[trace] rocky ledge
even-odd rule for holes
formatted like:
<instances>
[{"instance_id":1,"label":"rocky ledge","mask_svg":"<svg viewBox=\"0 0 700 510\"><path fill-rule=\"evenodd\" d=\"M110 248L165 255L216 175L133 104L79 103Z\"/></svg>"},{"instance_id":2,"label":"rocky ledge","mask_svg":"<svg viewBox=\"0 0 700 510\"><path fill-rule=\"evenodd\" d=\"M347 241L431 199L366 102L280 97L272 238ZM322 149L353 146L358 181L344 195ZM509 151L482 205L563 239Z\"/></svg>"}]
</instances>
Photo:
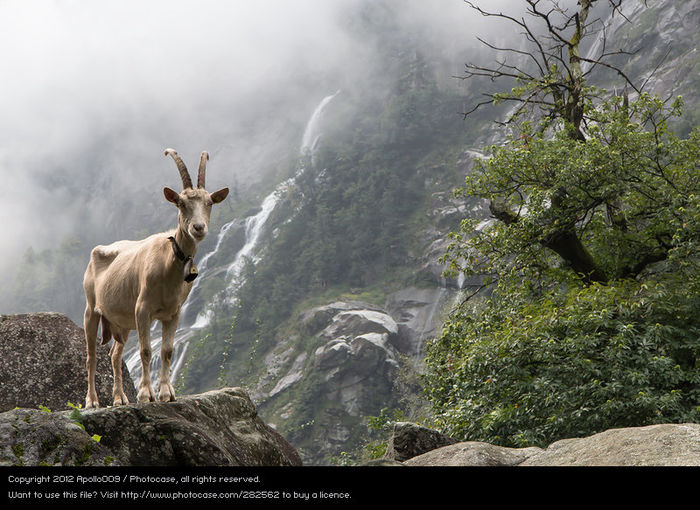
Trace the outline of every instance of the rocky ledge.
<instances>
[{"instance_id":1,"label":"rocky ledge","mask_svg":"<svg viewBox=\"0 0 700 510\"><path fill-rule=\"evenodd\" d=\"M294 448L276 432L262 421L246 392L239 388L227 388L198 395L182 397L177 402L165 403L158 402L94 409L51 412L47 410L20 408L0 413L0 465L166 466L290 466L301 465L300 457Z\"/></svg>"}]
</instances>

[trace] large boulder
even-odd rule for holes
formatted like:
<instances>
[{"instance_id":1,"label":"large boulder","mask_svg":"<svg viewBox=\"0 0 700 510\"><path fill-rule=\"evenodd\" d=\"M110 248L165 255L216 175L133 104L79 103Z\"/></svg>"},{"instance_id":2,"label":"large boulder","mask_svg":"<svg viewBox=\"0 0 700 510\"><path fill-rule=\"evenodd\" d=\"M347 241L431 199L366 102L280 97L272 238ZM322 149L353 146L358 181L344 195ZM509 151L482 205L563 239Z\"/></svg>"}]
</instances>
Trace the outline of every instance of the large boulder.
<instances>
[{"instance_id":1,"label":"large boulder","mask_svg":"<svg viewBox=\"0 0 700 510\"><path fill-rule=\"evenodd\" d=\"M20 407L37 409L40 405L54 411L68 409L67 403L78 405L83 404L87 390L86 349L84 331L66 316L56 313L34 313L18 315L0 315L0 404L0 412ZM101 405L111 404L113 379L108 345L101 345L98 339L97 354L96 387ZM124 391L131 402L136 401L137 394L124 362L122 366Z\"/></svg>"},{"instance_id":2,"label":"large boulder","mask_svg":"<svg viewBox=\"0 0 700 510\"><path fill-rule=\"evenodd\" d=\"M458 441L437 431L409 422L398 422L394 425L392 435L388 443L384 459L397 461L401 462L433 450L452 444L459 442Z\"/></svg>"},{"instance_id":3,"label":"large boulder","mask_svg":"<svg viewBox=\"0 0 700 510\"><path fill-rule=\"evenodd\" d=\"M78 411L44 412L39 410L19 409L0 413L0 465L93 465L152 466L286 466L301 465L301 460L295 449L277 433L263 422L246 392L239 388L228 388L202 394L182 397L176 402L156 402Z\"/></svg>"},{"instance_id":4,"label":"large boulder","mask_svg":"<svg viewBox=\"0 0 700 510\"><path fill-rule=\"evenodd\" d=\"M461 442L435 449L404 461L403 465L414 466L700 466L700 424L687 423L683 424L665 424L608 430L588 437L568 439L555 442L545 449L537 448L505 448L481 442Z\"/></svg>"}]
</instances>

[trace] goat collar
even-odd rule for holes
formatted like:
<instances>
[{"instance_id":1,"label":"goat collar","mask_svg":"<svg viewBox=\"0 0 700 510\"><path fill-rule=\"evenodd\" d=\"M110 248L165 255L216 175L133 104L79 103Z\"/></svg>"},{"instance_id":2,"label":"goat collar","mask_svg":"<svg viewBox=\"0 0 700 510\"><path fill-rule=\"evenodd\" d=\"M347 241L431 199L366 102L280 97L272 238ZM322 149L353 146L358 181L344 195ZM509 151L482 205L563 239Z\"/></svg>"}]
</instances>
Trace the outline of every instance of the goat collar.
<instances>
[{"instance_id":1,"label":"goat collar","mask_svg":"<svg viewBox=\"0 0 700 510\"><path fill-rule=\"evenodd\" d=\"M197 269L193 261L193 257L185 255L177 243L174 236L167 237L171 243L175 257L184 264L184 268L183 273L184 281L188 282L192 282L198 275Z\"/></svg>"}]
</instances>

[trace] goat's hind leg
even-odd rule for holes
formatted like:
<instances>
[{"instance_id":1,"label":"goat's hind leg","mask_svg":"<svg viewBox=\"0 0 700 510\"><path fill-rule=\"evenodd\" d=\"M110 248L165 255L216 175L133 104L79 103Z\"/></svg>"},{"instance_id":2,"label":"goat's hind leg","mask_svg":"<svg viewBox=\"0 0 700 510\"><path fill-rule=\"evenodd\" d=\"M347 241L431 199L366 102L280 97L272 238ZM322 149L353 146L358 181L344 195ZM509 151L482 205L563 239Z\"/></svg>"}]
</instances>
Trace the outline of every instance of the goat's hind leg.
<instances>
[{"instance_id":1,"label":"goat's hind leg","mask_svg":"<svg viewBox=\"0 0 700 510\"><path fill-rule=\"evenodd\" d=\"M114 333L114 342L110 350L110 355L114 377L113 386L113 406L129 404L128 398L124 392L123 388L122 369L122 358L124 346L129 337L129 330L123 330L121 329Z\"/></svg>"},{"instance_id":2,"label":"goat's hind leg","mask_svg":"<svg viewBox=\"0 0 700 510\"><path fill-rule=\"evenodd\" d=\"M87 304L84 316L84 330L86 341L87 360L86 365L88 377L88 389L85 402L85 408L95 408L99 407L99 403L95 383L95 375L97 363L96 353L97 333L100 319L100 315Z\"/></svg>"},{"instance_id":3,"label":"goat's hind leg","mask_svg":"<svg viewBox=\"0 0 700 510\"><path fill-rule=\"evenodd\" d=\"M139 344L142 372L139 384L139 389L137 397L139 403L156 401L156 396L152 384L150 376L150 365L152 352L150 342L150 315L143 302L139 298L136 308L136 321Z\"/></svg>"}]
</instances>

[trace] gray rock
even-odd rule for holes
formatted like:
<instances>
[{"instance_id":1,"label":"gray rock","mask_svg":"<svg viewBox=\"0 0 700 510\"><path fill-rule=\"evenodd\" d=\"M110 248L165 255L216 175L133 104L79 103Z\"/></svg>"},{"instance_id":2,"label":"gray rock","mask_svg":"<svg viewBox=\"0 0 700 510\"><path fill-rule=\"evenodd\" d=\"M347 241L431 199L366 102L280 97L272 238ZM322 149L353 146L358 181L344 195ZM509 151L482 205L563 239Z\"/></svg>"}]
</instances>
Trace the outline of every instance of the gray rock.
<instances>
[{"instance_id":1,"label":"gray rock","mask_svg":"<svg viewBox=\"0 0 700 510\"><path fill-rule=\"evenodd\" d=\"M482 442L461 442L445 446L404 461L406 465L413 466L514 466L519 465L531 456L541 451L537 448L514 449L501 447Z\"/></svg>"},{"instance_id":2,"label":"gray rock","mask_svg":"<svg viewBox=\"0 0 700 510\"><path fill-rule=\"evenodd\" d=\"M87 390L86 353L84 331L65 316L57 313L35 313L31 314L0 316L0 412L20 407L36 409L41 405L54 411L68 409L67 402L77 405L83 404ZM108 345L101 345L98 340L96 382L99 401L103 405L111 404L113 379ZM124 389L130 401L136 401L136 391L125 364L122 363Z\"/></svg>"},{"instance_id":3,"label":"gray rock","mask_svg":"<svg viewBox=\"0 0 700 510\"><path fill-rule=\"evenodd\" d=\"M374 412L375 401L378 394L389 394L399 367L393 349L389 343L387 334L371 332L353 337L343 337L334 339L315 350L314 369L319 372L324 383L324 395L329 401L341 406L344 411L353 416Z\"/></svg>"},{"instance_id":4,"label":"gray rock","mask_svg":"<svg viewBox=\"0 0 700 510\"><path fill-rule=\"evenodd\" d=\"M307 353L303 352L295 358L295 359L291 367L285 376L278 380L278 381L274 388L269 392L269 398L283 391L295 383L302 379L304 373L303 372L304 365L307 358Z\"/></svg>"},{"instance_id":5,"label":"gray rock","mask_svg":"<svg viewBox=\"0 0 700 510\"><path fill-rule=\"evenodd\" d=\"M684 424L665 424L608 430L588 437L562 440L552 443L547 449L533 448L514 449L495 446L480 442L462 442L436 449L405 461L404 465L415 466L700 466L700 424L688 423Z\"/></svg>"},{"instance_id":6,"label":"gray rock","mask_svg":"<svg viewBox=\"0 0 700 510\"><path fill-rule=\"evenodd\" d=\"M334 316L330 325L325 328L321 335L326 338L332 339L344 336L368 333L378 333L385 334L395 337L398 333L398 326L392 317L384 311L363 309L355 310L341 311Z\"/></svg>"},{"instance_id":7,"label":"gray rock","mask_svg":"<svg viewBox=\"0 0 700 510\"><path fill-rule=\"evenodd\" d=\"M66 411L49 413L37 410L17 409L0 414L0 465L119 465L142 466L286 466L301 465L301 460L295 449L281 436L262 421L248 395L241 388L228 388L197 395L183 397L172 403L159 402L86 410L81 411L78 417L84 429L77 424L75 412Z\"/></svg>"},{"instance_id":8,"label":"gray rock","mask_svg":"<svg viewBox=\"0 0 700 510\"><path fill-rule=\"evenodd\" d=\"M71 416L70 411L56 412L43 411L36 409L17 409L0 413L0 466L91 466L120 465L119 461L115 459L111 451L85 431Z\"/></svg>"},{"instance_id":9,"label":"gray rock","mask_svg":"<svg viewBox=\"0 0 700 510\"><path fill-rule=\"evenodd\" d=\"M422 454L457 442L458 441L434 430L409 422L399 422L394 425L392 435L388 443L384 459L402 462Z\"/></svg>"},{"instance_id":10,"label":"gray rock","mask_svg":"<svg viewBox=\"0 0 700 510\"><path fill-rule=\"evenodd\" d=\"M700 424L694 423L685 424L663 424L632 428L611 429L585 438L569 439L555 442L542 452L524 461L523 466L562 466L566 465L587 466L700 466Z\"/></svg>"}]
</instances>

